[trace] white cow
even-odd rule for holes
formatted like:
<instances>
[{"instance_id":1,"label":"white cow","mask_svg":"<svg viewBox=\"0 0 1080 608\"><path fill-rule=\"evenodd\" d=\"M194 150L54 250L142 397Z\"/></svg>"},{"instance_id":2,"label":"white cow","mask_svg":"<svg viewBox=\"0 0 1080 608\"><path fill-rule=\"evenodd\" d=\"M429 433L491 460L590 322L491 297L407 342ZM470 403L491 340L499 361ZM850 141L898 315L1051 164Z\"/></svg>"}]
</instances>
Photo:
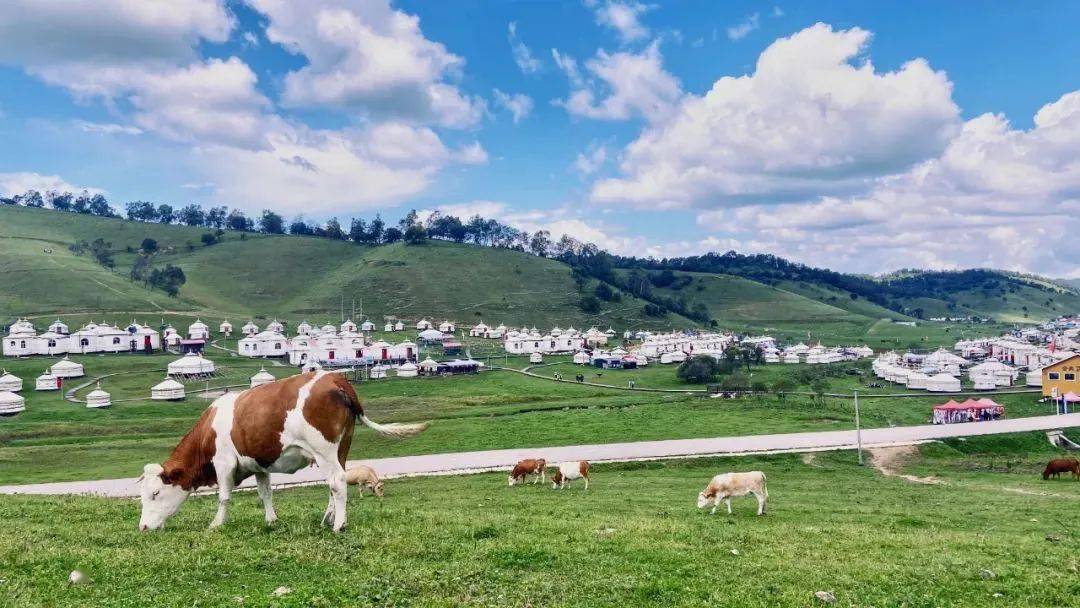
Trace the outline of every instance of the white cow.
<instances>
[{"instance_id":1,"label":"white cow","mask_svg":"<svg viewBox=\"0 0 1080 608\"><path fill-rule=\"evenodd\" d=\"M767 497L766 478L763 472L759 471L751 472L735 472L716 475L698 496L697 506L702 509L712 503L713 507L709 514L714 514L721 501L726 501L728 513L732 514L731 497L744 496L748 494L754 494L758 502L757 516L765 515Z\"/></svg>"},{"instance_id":2,"label":"white cow","mask_svg":"<svg viewBox=\"0 0 1080 608\"><path fill-rule=\"evenodd\" d=\"M553 485L553 489L562 489L566 487L569 481L580 479L584 479L584 489L588 491L589 483L589 462L582 460L559 463L556 467L556 472L552 475Z\"/></svg>"}]
</instances>

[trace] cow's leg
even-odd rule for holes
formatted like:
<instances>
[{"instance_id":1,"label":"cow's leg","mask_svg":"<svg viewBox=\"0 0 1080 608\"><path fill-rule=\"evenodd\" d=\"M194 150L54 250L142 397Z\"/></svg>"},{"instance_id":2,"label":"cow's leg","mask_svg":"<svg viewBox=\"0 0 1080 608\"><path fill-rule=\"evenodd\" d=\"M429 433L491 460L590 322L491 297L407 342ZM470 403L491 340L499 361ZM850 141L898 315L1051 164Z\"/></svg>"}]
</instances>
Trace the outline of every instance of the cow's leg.
<instances>
[{"instance_id":1,"label":"cow's leg","mask_svg":"<svg viewBox=\"0 0 1080 608\"><path fill-rule=\"evenodd\" d=\"M721 496L715 496L713 499L713 507L710 512L710 515L714 515L722 500Z\"/></svg>"},{"instance_id":2,"label":"cow's leg","mask_svg":"<svg viewBox=\"0 0 1080 608\"><path fill-rule=\"evenodd\" d=\"M227 515L227 510L234 484L233 476L230 471L224 474L218 472L219 500L218 511L210 526L211 529L219 527L225 523Z\"/></svg>"},{"instance_id":3,"label":"cow's leg","mask_svg":"<svg viewBox=\"0 0 1080 608\"><path fill-rule=\"evenodd\" d=\"M272 490L270 482L270 473L257 473L256 476L258 494L263 503L266 522L269 525L274 523L277 519L276 513L272 501Z\"/></svg>"},{"instance_id":4,"label":"cow's leg","mask_svg":"<svg viewBox=\"0 0 1080 608\"><path fill-rule=\"evenodd\" d=\"M333 492L331 491L329 496L328 505L321 521L321 526L328 526L333 521L335 501L334 500Z\"/></svg>"},{"instance_id":5,"label":"cow's leg","mask_svg":"<svg viewBox=\"0 0 1080 608\"><path fill-rule=\"evenodd\" d=\"M728 514L731 515L732 513L732 509L731 498L730 496L725 499L725 501L726 505Z\"/></svg>"},{"instance_id":6,"label":"cow's leg","mask_svg":"<svg viewBox=\"0 0 1080 608\"><path fill-rule=\"evenodd\" d=\"M331 511L333 515L333 530L338 533L344 526L346 522L347 490L347 484L345 478L345 472L338 460L335 452L334 456L315 455L320 468L327 472L327 482L330 488L330 503L324 518L324 524L329 518Z\"/></svg>"},{"instance_id":7,"label":"cow's leg","mask_svg":"<svg viewBox=\"0 0 1080 608\"><path fill-rule=\"evenodd\" d=\"M766 504L766 498L761 494L755 492L755 496L758 502L758 510L757 515L761 516L765 514Z\"/></svg>"}]
</instances>

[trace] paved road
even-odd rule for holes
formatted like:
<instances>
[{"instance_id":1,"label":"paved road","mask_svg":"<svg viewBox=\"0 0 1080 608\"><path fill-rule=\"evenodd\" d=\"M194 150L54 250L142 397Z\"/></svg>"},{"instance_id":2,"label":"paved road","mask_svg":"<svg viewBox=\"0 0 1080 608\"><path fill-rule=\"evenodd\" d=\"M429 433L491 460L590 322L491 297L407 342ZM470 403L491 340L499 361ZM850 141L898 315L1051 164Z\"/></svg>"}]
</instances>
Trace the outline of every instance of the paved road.
<instances>
[{"instance_id":1,"label":"paved road","mask_svg":"<svg viewBox=\"0 0 1080 608\"><path fill-rule=\"evenodd\" d=\"M594 462L609 462L814 451L852 449L856 446L856 431L835 431L672 440L451 453L364 460L386 478L423 475L448 475L507 469L523 457L544 457L550 462L584 459ZM882 428L862 430L863 447L915 444L945 438L1073 428L1080 427L1080 413L1058 416L1029 417L990 422ZM1 486L0 494L95 495L114 497L133 497L138 495L135 478ZM274 485L280 487L323 482L323 478L318 468L306 468L292 475L276 474L272 476ZM242 487L253 486L253 480L248 480Z\"/></svg>"}]
</instances>

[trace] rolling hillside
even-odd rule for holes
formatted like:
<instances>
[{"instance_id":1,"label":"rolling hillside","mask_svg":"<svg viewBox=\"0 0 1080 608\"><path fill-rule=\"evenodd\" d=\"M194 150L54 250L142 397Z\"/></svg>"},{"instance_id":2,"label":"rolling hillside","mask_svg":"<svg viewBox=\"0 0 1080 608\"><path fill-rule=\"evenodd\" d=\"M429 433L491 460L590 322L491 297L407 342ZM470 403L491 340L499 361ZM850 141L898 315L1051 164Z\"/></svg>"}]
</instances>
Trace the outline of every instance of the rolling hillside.
<instances>
[{"instance_id":1,"label":"rolling hillside","mask_svg":"<svg viewBox=\"0 0 1080 608\"><path fill-rule=\"evenodd\" d=\"M581 295L566 264L513 251L433 241L421 246L398 244L372 247L320 238L226 233L222 243L204 247L199 239L208 229L131 222L17 207L0 207L0 271L6 286L0 293L0 320L17 316L75 312L194 311L213 317L275 316L284 319L337 317L342 305L348 312L354 304L371 318L434 316L469 324L482 320L490 324L560 326L687 327L695 323L672 313L661 319L643 316L644 301L629 297L618 303L604 303L598 314L585 314L578 305ZM176 299L129 281L127 275L142 239L155 238L161 251L153 256L153 265L175 264L183 269L188 279ZM111 243L117 266L111 272L87 256L77 256L68 250L68 244L100 237ZM584 286L590 293L595 281Z\"/></svg>"},{"instance_id":2,"label":"rolling hillside","mask_svg":"<svg viewBox=\"0 0 1080 608\"><path fill-rule=\"evenodd\" d=\"M516 251L434 241L421 245L361 245L322 238L224 232L220 242L207 246L200 240L210 229L143 223L3 205L0 210L0 320L23 315L112 312L193 313L213 318L276 317L286 320L332 317L355 306L370 318L433 316L470 324L481 320L512 325L610 325L622 328L678 328L702 324L671 312L661 316L646 316L643 310L649 299L663 303L680 300L705 309L721 328L771 332L783 337L824 337L828 340L928 341L932 325L921 320L917 329L895 324L920 318L977 316L1005 323L1031 323L1080 310L1080 293L1064 283L994 271L934 272L909 271L877 279L797 268L782 260L770 267L755 266L755 259L728 254L714 259L729 263L732 272L674 271L677 282L654 286L642 299L625 293L619 302L600 302L600 312L587 315L579 305L583 296L592 294L598 280L588 278L579 289L568 264ZM175 264L183 269L188 279L175 299L127 278L144 238L156 239L159 251L152 256L153 267ZM90 254L69 251L70 244L103 238L116 261L112 271L97 263ZM631 270L620 269L615 276L624 279ZM874 295L866 298L844 287Z\"/></svg>"}]
</instances>

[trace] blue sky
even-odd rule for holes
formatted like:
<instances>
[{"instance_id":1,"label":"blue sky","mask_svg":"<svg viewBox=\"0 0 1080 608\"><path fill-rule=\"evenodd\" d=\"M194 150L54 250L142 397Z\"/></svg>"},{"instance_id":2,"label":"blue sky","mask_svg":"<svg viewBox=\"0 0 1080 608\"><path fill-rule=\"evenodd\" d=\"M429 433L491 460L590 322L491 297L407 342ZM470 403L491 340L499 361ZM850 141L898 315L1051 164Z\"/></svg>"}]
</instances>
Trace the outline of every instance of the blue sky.
<instances>
[{"instance_id":1,"label":"blue sky","mask_svg":"<svg viewBox=\"0 0 1080 608\"><path fill-rule=\"evenodd\" d=\"M897 2L804 3L587 1L583 2L388 2L379 0L121 2L76 0L61 5L15 0L0 18L0 190L83 188L104 190L115 204L135 199L232 205L254 212L267 208L315 219L402 215L409 208L493 216L526 229L566 233L621 253L659 256L721 251L767 252L841 270L876 273L907 267L995 267L1077 277L1075 235L1080 204L1080 38L1074 34L1080 6L1070 2L1032 4Z\"/></svg>"}]
</instances>

